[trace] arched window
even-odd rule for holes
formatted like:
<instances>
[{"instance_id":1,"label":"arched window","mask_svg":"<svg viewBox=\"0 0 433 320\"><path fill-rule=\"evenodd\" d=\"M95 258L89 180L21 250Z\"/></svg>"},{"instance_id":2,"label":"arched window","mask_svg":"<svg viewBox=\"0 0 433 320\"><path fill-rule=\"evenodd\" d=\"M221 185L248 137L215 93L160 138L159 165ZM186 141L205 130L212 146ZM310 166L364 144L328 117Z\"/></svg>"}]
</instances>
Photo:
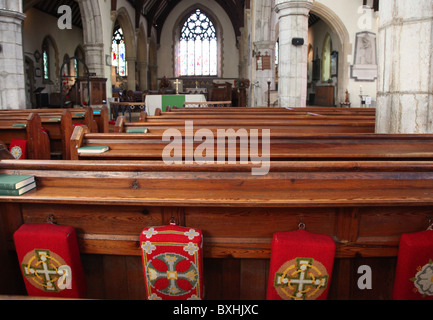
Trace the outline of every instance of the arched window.
<instances>
[{"instance_id":1,"label":"arched window","mask_svg":"<svg viewBox=\"0 0 433 320\"><path fill-rule=\"evenodd\" d=\"M42 46L42 52L43 72L43 79L46 80L50 80L50 60L49 47L48 40L46 39L44 39Z\"/></svg>"},{"instance_id":2,"label":"arched window","mask_svg":"<svg viewBox=\"0 0 433 320\"><path fill-rule=\"evenodd\" d=\"M117 26L114 30L112 41L112 66L116 68L116 74L123 77L127 76L126 55L125 45L123 32L121 27Z\"/></svg>"},{"instance_id":3,"label":"arched window","mask_svg":"<svg viewBox=\"0 0 433 320\"><path fill-rule=\"evenodd\" d=\"M218 53L217 42L217 35L215 27L211 20L200 9L196 9L186 20L183 25L180 35L179 46L178 66L179 68L178 72L180 76L216 76L218 71L217 60Z\"/></svg>"},{"instance_id":4,"label":"arched window","mask_svg":"<svg viewBox=\"0 0 433 320\"><path fill-rule=\"evenodd\" d=\"M332 44L331 35L327 34L324 41L322 55L322 82L327 82L331 77L331 60Z\"/></svg>"},{"instance_id":5,"label":"arched window","mask_svg":"<svg viewBox=\"0 0 433 320\"><path fill-rule=\"evenodd\" d=\"M43 79L42 79L44 83L49 83L54 81L58 78L59 74L59 59L57 46L55 42L51 36L47 36L43 39L42 46L42 73Z\"/></svg>"}]
</instances>

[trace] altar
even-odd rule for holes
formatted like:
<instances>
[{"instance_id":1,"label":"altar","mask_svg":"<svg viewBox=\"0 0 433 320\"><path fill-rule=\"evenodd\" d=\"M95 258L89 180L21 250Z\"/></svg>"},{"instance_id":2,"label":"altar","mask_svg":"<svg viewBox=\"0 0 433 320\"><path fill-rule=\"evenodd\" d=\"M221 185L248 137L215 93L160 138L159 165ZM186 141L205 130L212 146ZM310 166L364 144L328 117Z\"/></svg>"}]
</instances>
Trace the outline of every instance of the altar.
<instances>
[{"instance_id":1,"label":"altar","mask_svg":"<svg viewBox=\"0 0 433 320\"><path fill-rule=\"evenodd\" d=\"M206 102L205 95L201 94L179 94L175 95L146 95L145 102L147 114L153 116L155 113L156 108L160 108L164 112L167 106L173 107L174 106L179 107L183 107L185 102L195 102L199 103L202 102Z\"/></svg>"}]
</instances>

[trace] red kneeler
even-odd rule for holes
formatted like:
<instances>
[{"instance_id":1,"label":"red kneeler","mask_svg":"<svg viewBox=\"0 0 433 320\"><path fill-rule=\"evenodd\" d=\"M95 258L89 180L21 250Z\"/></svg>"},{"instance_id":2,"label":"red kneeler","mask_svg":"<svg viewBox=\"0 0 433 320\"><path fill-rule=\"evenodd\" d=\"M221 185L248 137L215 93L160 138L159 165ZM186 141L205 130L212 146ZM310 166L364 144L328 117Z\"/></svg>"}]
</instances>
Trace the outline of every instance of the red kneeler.
<instances>
[{"instance_id":1,"label":"red kneeler","mask_svg":"<svg viewBox=\"0 0 433 320\"><path fill-rule=\"evenodd\" d=\"M325 300L328 294L336 247L334 240L330 236L313 233L301 229L291 232L282 232L274 234L272 243L272 247L269 278L267 292L267 300Z\"/></svg>"},{"instance_id":2,"label":"red kneeler","mask_svg":"<svg viewBox=\"0 0 433 320\"><path fill-rule=\"evenodd\" d=\"M202 275L203 265L203 240L202 231L197 229L181 227L172 224L167 226L153 227L145 228L140 236L140 240L142 251L142 259L147 296L149 300L199 300L203 299L203 279Z\"/></svg>"},{"instance_id":3,"label":"red kneeler","mask_svg":"<svg viewBox=\"0 0 433 320\"><path fill-rule=\"evenodd\" d=\"M400 238L397 265L393 291L393 299L398 300L433 300L433 230L428 230L423 232L404 234Z\"/></svg>"},{"instance_id":4,"label":"red kneeler","mask_svg":"<svg viewBox=\"0 0 433 320\"><path fill-rule=\"evenodd\" d=\"M9 148L10 153L14 156L15 159L27 159L27 140L12 138L10 144L10 150Z\"/></svg>"},{"instance_id":5,"label":"red kneeler","mask_svg":"<svg viewBox=\"0 0 433 320\"><path fill-rule=\"evenodd\" d=\"M38 296L60 298L81 298L84 296L86 289L85 277L81 262L75 228L57 225L50 223L43 224L23 224L14 234L14 240L27 292L29 296Z\"/></svg>"}]
</instances>

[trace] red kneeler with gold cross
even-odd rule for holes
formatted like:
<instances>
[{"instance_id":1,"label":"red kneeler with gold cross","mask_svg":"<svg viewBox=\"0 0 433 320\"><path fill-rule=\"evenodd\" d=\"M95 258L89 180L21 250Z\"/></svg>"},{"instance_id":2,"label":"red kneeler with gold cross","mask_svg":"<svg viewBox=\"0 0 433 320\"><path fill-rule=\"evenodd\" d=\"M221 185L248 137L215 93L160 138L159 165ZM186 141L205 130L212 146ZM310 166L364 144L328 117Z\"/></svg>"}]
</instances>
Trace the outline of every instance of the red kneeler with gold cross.
<instances>
[{"instance_id":1,"label":"red kneeler with gold cross","mask_svg":"<svg viewBox=\"0 0 433 320\"><path fill-rule=\"evenodd\" d=\"M85 277L81 261L75 229L73 227L56 225L51 223L45 223L43 224L23 224L14 234L14 240L19 261L27 292L29 296L38 296L58 298L82 298L86 291Z\"/></svg>"},{"instance_id":2,"label":"red kneeler with gold cross","mask_svg":"<svg viewBox=\"0 0 433 320\"><path fill-rule=\"evenodd\" d=\"M202 231L197 229L181 227L173 224L167 226L151 227L145 228L140 235L140 241L142 252L142 258L147 297L150 300L199 300L203 299L203 278L202 274L203 266L203 240Z\"/></svg>"},{"instance_id":3,"label":"red kneeler with gold cross","mask_svg":"<svg viewBox=\"0 0 433 320\"><path fill-rule=\"evenodd\" d=\"M334 241L330 236L312 233L300 228L299 230L291 232L283 232L275 233L273 237L267 295L267 300L324 300L327 298L335 254L335 250L336 246Z\"/></svg>"}]
</instances>

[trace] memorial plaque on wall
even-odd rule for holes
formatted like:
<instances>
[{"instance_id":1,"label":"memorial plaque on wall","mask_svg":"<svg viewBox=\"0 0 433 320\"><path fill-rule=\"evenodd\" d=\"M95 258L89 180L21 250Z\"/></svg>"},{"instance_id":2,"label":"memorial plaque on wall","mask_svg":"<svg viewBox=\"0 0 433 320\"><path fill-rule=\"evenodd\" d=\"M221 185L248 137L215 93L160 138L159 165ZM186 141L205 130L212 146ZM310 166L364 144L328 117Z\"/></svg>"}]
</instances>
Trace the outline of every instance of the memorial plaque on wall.
<instances>
[{"instance_id":1,"label":"memorial plaque on wall","mask_svg":"<svg viewBox=\"0 0 433 320\"><path fill-rule=\"evenodd\" d=\"M271 58L266 52L266 54L265 56L261 56L260 53L256 58L256 70L270 70L271 68Z\"/></svg>"}]
</instances>

